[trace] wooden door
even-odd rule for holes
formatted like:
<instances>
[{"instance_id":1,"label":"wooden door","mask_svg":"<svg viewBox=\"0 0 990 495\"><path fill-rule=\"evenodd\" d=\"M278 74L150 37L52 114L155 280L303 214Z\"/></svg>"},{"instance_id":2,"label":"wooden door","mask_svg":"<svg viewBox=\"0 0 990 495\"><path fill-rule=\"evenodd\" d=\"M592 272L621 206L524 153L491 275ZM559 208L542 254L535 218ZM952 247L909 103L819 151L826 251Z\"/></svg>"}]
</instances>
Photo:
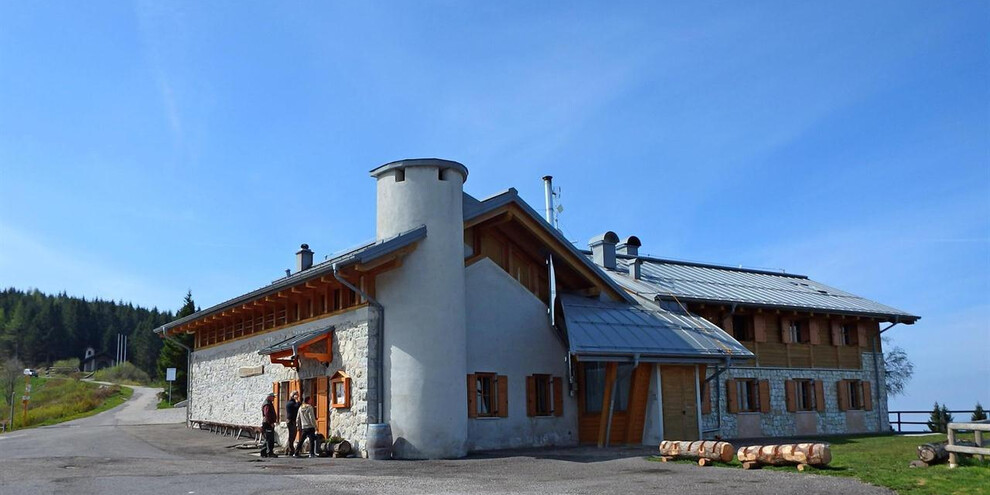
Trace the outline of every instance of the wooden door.
<instances>
[{"instance_id":1,"label":"wooden door","mask_svg":"<svg viewBox=\"0 0 990 495\"><path fill-rule=\"evenodd\" d=\"M698 440L698 430L695 366L660 366L662 394L663 435L664 440Z\"/></svg>"},{"instance_id":2,"label":"wooden door","mask_svg":"<svg viewBox=\"0 0 990 495\"><path fill-rule=\"evenodd\" d=\"M325 376L316 378L316 394L315 407L317 419L317 433L323 434L325 438L329 438L328 429L329 408L328 393L329 379Z\"/></svg>"}]
</instances>

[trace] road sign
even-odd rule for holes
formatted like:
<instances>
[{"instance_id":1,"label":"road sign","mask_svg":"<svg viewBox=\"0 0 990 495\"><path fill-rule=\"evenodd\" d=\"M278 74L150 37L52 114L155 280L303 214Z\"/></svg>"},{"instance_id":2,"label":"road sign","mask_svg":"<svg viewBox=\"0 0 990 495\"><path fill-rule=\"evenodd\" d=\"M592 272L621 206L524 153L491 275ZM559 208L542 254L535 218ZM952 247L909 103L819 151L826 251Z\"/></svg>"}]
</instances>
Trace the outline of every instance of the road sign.
<instances>
[{"instance_id":1,"label":"road sign","mask_svg":"<svg viewBox=\"0 0 990 495\"><path fill-rule=\"evenodd\" d=\"M166 381L167 381L171 382L176 380L176 368L167 368L166 373Z\"/></svg>"},{"instance_id":2,"label":"road sign","mask_svg":"<svg viewBox=\"0 0 990 495\"><path fill-rule=\"evenodd\" d=\"M26 395L22 396L22 402L26 403L27 402L30 400L30 396L29 395Z\"/></svg>"}]
</instances>

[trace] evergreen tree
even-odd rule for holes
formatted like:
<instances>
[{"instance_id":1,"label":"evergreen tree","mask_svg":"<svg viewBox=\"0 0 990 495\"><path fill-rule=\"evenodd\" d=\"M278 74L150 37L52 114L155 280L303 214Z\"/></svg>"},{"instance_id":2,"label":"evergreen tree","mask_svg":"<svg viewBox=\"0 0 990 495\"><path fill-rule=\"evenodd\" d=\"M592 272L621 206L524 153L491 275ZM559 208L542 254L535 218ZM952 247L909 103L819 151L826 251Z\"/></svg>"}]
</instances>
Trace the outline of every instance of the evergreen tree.
<instances>
[{"instance_id":1,"label":"evergreen tree","mask_svg":"<svg viewBox=\"0 0 990 495\"><path fill-rule=\"evenodd\" d=\"M931 432L947 433L947 424L954 421L953 415L949 411L945 404L939 405L937 401L936 401L930 414L930 418L926 425Z\"/></svg>"},{"instance_id":2,"label":"evergreen tree","mask_svg":"<svg viewBox=\"0 0 990 495\"><path fill-rule=\"evenodd\" d=\"M185 399L188 384L187 375L187 351L171 339L165 339L158 356L157 365L157 376L161 379L165 379L167 368L176 368L176 379L173 385L173 400L177 401ZM175 319L179 319L192 314L196 312L196 307L189 290L183 301L183 306L177 313ZM193 343L192 335L182 334L173 337L191 349Z\"/></svg>"},{"instance_id":3,"label":"evergreen tree","mask_svg":"<svg viewBox=\"0 0 990 495\"><path fill-rule=\"evenodd\" d=\"M981 421L987 419L987 415L982 406L981 403L977 402L975 409L971 417L971 421Z\"/></svg>"}]
</instances>

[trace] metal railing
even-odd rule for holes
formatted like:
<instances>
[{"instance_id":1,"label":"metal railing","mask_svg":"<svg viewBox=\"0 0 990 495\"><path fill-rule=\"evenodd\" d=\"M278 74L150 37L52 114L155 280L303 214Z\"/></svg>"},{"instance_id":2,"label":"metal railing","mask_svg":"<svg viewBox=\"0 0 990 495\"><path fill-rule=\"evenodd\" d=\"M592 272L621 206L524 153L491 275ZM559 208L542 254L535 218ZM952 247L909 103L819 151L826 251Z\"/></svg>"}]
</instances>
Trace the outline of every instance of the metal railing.
<instances>
[{"instance_id":1,"label":"metal railing","mask_svg":"<svg viewBox=\"0 0 990 495\"><path fill-rule=\"evenodd\" d=\"M933 410L917 411L897 410L899 411L888 411L888 419L892 428L896 428L897 433L905 432L902 428L905 425L921 425L922 429L912 429L905 431L911 433L930 431L929 426ZM968 421L975 410L951 410L947 413L954 415L953 421ZM943 416L939 422L940 431L947 431L950 420ZM923 421L909 421L903 420L902 415L908 415L912 418L920 415ZM896 416L896 420L891 419L891 415ZM958 413L966 416L956 416Z\"/></svg>"}]
</instances>

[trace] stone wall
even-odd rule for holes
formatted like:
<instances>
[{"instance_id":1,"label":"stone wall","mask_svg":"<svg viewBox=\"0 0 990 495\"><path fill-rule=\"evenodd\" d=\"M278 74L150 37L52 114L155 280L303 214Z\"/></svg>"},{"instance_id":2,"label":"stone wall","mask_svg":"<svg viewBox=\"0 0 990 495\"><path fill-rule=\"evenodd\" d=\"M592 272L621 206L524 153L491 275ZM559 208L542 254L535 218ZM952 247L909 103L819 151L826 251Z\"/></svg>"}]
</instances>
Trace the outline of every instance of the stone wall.
<instances>
[{"instance_id":1,"label":"stone wall","mask_svg":"<svg viewBox=\"0 0 990 495\"><path fill-rule=\"evenodd\" d=\"M369 382L369 366L374 365L375 356L369 353L369 322L369 312L366 306L348 312L196 351L192 355L191 393L190 414L192 421L206 421L239 425L261 425L260 409L266 395L272 391L274 382L308 379L320 376L331 376L340 369L351 377L351 408L330 410L329 434L340 436L351 442L359 450L364 442L368 417L369 400L375 400L374 382ZM303 359L298 370L271 363L269 357L257 354L259 350L290 337L319 329L331 325L335 326L332 359L329 367L311 359ZM239 368L263 366L263 374L241 378L238 373Z\"/></svg>"},{"instance_id":2,"label":"stone wall","mask_svg":"<svg viewBox=\"0 0 990 495\"><path fill-rule=\"evenodd\" d=\"M755 424L758 420L761 432L759 436L776 437L802 436L797 429L797 421L800 414L803 420L817 421L817 435L855 433L860 421L865 432L884 432L890 430L887 415L887 399L885 390L882 357L878 353L879 383L874 372L873 352L861 355L862 366L860 370L734 367L717 378L721 398L719 404L712 388L712 414L702 416L703 430L714 430L717 426L716 411L721 410L721 427L719 431L706 433L705 437L710 438L717 434L724 438L736 438L740 437L738 425L741 420ZM728 413L726 407L726 380L736 378L753 378L770 381L770 413ZM802 379L822 380L826 407L825 412L787 412L786 403L785 380ZM873 404L873 411L839 411L836 382L844 379L870 381ZM709 366L708 376L714 371Z\"/></svg>"}]
</instances>

